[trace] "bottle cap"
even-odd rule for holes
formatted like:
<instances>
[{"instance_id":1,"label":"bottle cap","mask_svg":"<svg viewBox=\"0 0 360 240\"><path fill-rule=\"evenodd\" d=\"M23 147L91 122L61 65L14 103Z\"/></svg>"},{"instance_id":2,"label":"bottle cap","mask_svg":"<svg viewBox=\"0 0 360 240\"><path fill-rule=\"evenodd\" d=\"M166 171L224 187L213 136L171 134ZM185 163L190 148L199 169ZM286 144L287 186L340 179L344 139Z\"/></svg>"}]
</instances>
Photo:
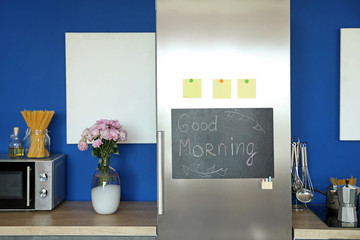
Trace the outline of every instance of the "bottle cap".
<instances>
[{"instance_id":1,"label":"bottle cap","mask_svg":"<svg viewBox=\"0 0 360 240\"><path fill-rule=\"evenodd\" d=\"M18 135L19 131L19 127L14 127L14 135Z\"/></svg>"}]
</instances>

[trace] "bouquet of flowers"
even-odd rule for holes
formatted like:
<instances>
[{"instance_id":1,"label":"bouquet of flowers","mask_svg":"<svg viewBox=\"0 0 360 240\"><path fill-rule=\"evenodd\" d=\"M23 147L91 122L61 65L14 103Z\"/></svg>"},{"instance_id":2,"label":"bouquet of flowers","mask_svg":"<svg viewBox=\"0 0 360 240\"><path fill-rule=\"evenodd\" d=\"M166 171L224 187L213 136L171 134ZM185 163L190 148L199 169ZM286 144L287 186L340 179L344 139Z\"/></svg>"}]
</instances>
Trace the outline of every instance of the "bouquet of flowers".
<instances>
[{"instance_id":1,"label":"bouquet of flowers","mask_svg":"<svg viewBox=\"0 0 360 240\"><path fill-rule=\"evenodd\" d=\"M119 154L117 144L122 142L127 141L127 131L123 129L117 120L110 120L102 119L97 121L94 125L89 128L87 128L82 132L80 140L78 144L78 148L80 151L84 151L88 149L88 143L92 143L92 156L95 156L99 158L98 167L102 173L109 171L109 161L111 153L118 155Z\"/></svg>"}]
</instances>

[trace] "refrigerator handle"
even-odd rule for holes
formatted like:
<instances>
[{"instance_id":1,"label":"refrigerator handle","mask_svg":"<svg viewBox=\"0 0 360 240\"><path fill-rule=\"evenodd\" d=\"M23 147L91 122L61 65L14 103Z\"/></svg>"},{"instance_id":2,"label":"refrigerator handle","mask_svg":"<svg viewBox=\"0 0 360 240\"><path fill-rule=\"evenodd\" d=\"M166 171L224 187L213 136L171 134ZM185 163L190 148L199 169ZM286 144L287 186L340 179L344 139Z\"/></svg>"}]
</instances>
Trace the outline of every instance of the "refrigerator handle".
<instances>
[{"instance_id":1,"label":"refrigerator handle","mask_svg":"<svg viewBox=\"0 0 360 240\"><path fill-rule=\"evenodd\" d=\"M164 131L157 131L157 199L158 215L162 215L164 211L164 170L163 166L164 162Z\"/></svg>"}]
</instances>

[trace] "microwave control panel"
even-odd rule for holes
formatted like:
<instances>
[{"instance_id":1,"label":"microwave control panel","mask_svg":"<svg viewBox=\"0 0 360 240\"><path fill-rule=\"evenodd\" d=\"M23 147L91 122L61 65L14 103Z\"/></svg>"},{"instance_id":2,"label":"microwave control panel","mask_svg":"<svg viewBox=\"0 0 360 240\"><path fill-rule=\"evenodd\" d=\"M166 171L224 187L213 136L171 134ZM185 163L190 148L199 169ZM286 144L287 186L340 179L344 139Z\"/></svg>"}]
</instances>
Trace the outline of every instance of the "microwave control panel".
<instances>
[{"instance_id":1,"label":"microwave control panel","mask_svg":"<svg viewBox=\"0 0 360 240\"><path fill-rule=\"evenodd\" d=\"M35 164L35 210L51 210L57 206L60 202L64 200L65 196L65 155L59 155L54 157L51 161L36 161Z\"/></svg>"},{"instance_id":2,"label":"microwave control panel","mask_svg":"<svg viewBox=\"0 0 360 240\"><path fill-rule=\"evenodd\" d=\"M43 161L39 162L36 162L35 173L35 209L39 210L52 209L51 202L52 204L52 185L53 187L52 180L53 174L52 167L52 163L51 161L47 161L41 162Z\"/></svg>"}]
</instances>

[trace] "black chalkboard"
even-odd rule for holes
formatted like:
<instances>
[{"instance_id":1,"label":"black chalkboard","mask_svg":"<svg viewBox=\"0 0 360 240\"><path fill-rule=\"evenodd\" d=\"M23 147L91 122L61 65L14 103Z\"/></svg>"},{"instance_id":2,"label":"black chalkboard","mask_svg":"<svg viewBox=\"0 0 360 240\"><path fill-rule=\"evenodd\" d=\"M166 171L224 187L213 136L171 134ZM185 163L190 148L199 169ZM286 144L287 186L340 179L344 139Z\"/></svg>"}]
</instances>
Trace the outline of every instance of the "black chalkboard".
<instances>
[{"instance_id":1,"label":"black chalkboard","mask_svg":"<svg viewBox=\"0 0 360 240\"><path fill-rule=\"evenodd\" d=\"M177 179L229 178L257 178L274 177L273 122L273 108L237 108L235 109L172 109L172 178Z\"/></svg>"}]
</instances>

